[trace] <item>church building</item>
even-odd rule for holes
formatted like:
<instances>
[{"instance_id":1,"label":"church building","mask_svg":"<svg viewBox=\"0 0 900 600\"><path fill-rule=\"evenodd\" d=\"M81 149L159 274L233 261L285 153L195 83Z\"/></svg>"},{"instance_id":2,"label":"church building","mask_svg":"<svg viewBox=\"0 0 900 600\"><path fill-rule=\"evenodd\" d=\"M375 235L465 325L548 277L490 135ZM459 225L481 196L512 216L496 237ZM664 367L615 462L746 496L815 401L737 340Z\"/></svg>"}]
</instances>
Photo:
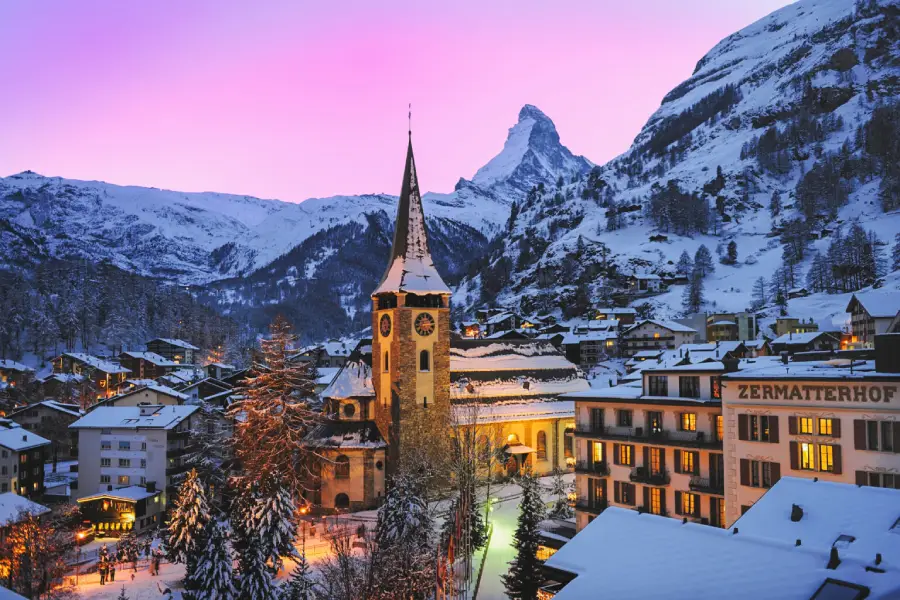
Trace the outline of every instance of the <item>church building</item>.
<instances>
[{"instance_id":1,"label":"church building","mask_svg":"<svg viewBox=\"0 0 900 600\"><path fill-rule=\"evenodd\" d=\"M454 430L474 427L480 443L492 458L486 468L497 475L512 474L526 467L539 474L573 466L572 437L574 430L574 403L556 400L559 394L589 388L582 372L549 343L536 340L451 340L450 290L436 268L429 249L426 223L410 138L392 246L386 271L372 295L372 340L360 344L322 394L328 418L310 433L309 442L323 458L320 487L314 500L323 510L359 510L377 506L384 494L385 481L402 465L429 461L433 466L448 459Z\"/></svg>"}]
</instances>

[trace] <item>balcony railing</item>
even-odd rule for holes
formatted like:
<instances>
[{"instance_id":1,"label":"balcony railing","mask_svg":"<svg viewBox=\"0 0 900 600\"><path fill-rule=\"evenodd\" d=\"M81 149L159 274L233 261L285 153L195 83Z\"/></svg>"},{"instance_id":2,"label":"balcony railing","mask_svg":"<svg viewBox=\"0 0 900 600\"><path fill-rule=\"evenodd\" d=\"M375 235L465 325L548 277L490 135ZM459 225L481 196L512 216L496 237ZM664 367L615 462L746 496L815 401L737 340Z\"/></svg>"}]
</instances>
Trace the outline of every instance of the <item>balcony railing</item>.
<instances>
[{"instance_id":1,"label":"balcony railing","mask_svg":"<svg viewBox=\"0 0 900 600\"><path fill-rule=\"evenodd\" d=\"M576 503L575 508L582 511L598 514L607 508L608 504L606 500L594 500L592 501L586 498L579 498Z\"/></svg>"},{"instance_id":2,"label":"balcony railing","mask_svg":"<svg viewBox=\"0 0 900 600\"><path fill-rule=\"evenodd\" d=\"M656 471L652 471L645 467L635 467L631 472L629 476L630 481L655 486L663 486L670 484L670 476L668 470Z\"/></svg>"},{"instance_id":3,"label":"balcony railing","mask_svg":"<svg viewBox=\"0 0 900 600\"><path fill-rule=\"evenodd\" d=\"M720 479L716 480L712 480L708 478L702 478L698 476L692 476L689 483L689 488L691 491L707 493L720 495L724 495L724 482Z\"/></svg>"},{"instance_id":4,"label":"balcony railing","mask_svg":"<svg viewBox=\"0 0 900 600\"><path fill-rule=\"evenodd\" d=\"M722 448L722 441L701 431L650 430L644 427L595 426L589 423L576 423L576 434L587 437L593 437L601 439L607 439L653 443L664 445L673 445L708 448Z\"/></svg>"},{"instance_id":5,"label":"balcony railing","mask_svg":"<svg viewBox=\"0 0 900 600\"><path fill-rule=\"evenodd\" d=\"M600 462L578 461L576 464L575 469L577 473L583 473L604 476L608 476L610 473L608 462L604 461Z\"/></svg>"}]
</instances>

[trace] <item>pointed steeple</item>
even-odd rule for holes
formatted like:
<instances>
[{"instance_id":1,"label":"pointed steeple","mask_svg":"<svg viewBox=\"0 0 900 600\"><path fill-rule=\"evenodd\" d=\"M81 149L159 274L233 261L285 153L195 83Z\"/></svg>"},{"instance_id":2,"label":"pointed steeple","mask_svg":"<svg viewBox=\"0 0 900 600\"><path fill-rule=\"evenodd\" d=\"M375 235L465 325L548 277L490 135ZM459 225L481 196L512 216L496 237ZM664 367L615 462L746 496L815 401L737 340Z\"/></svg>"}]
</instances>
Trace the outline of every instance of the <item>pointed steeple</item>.
<instances>
[{"instance_id":1,"label":"pointed steeple","mask_svg":"<svg viewBox=\"0 0 900 600\"><path fill-rule=\"evenodd\" d=\"M381 282L373 294L392 292L406 292L418 294L449 294L450 290L441 278L435 267L428 246L427 231L420 190L418 184L410 133L403 181L398 206L392 249L388 265Z\"/></svg>"}]
</instances>

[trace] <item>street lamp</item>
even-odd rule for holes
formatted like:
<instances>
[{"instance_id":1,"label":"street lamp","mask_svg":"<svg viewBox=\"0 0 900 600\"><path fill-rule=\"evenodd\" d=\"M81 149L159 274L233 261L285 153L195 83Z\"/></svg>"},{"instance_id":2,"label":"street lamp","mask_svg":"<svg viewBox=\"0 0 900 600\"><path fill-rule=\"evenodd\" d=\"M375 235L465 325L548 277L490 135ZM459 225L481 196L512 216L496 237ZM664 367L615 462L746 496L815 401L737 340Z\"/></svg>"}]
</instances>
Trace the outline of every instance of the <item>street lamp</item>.
<instances>
[{"instance_id":1,"label":"street lamp","mask_svg":"<svg viewBox=\"0 0 900 600\"><path fill-rule=\"evenodd\" d=\"M305 552L306 530L306 521L305 516L309 511L308 506L304 505L299 510L301 517L302 541L302 554L305 560Z\"/></svg>"}]
</instances>

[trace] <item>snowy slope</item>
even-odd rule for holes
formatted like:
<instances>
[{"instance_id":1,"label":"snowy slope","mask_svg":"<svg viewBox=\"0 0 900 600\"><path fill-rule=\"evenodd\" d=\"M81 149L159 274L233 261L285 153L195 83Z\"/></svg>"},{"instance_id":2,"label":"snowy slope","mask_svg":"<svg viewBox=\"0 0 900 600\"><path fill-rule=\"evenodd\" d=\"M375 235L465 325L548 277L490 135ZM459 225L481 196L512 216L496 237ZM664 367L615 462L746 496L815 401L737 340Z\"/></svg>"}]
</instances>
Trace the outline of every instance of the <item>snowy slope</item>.
<instances>
[{"instance_id":1,"label":"snowy slope","mask_svg":"<svg viewBox=\"0 0 900 600\"><path fill-rule=\"evenodd\" d=\"M883 0L858 14L854 0L799 0L723 40L700 60L692 77L672 90L636 137L631 149L574 184L533 197L522 207L504 247L492 255L488 272L462 282L454 294L454 304L467 310L491 301L529 311L563 312L577 302L579 287L595 302L613 300L624 276L636 272L671 274L682 250L692 255L704 243L714 254L732 240L738 246L738 262L733 267L716 263L716 272L704 280L707 310L744 310L750 305L753 282L760 276L769 279L781 264L782 246L772 228L797 215L794 195L797 184L827 153L836 153L846 141L853 156L861 156L853 141L858 127L869 120L875 107L900 100L900 2ZM695 193L711 206L721 201L728 219L709 234L678 235L669 230L659 231L645 214L647 199L670 181L676 181L683 193ZM810 118L821 124L827 119L843 123L818 143L794 143L790 148L790 168L776 175L760 167L755 157L742 158L742 147L774 126L783 132L808 98L808 89L817 95ZM847 180L851 195L834 220L819 225L833 230L856 221L889 244L900 229L900 211L883 212L876 197L881 176L877 173ZM842 324L848 295L818 294L790 302L790 312ZM665 294L633 301L632 306L648 302L660 317L681 316L683 286L675 285ZM688 112L728 86L737 90L736 101L710 117L691 123ZM801 286L811 257L828 247L829 238L811 240L807 260L800 268ZM768 211L769 198L778 191L786 210L774 222ZM617 204L623 229L607 231L609 202ZM850 67L838 66L837 55L848 50L855 59ZM709 192L719 166L723 170L724 188ZM885 278L888 289L897 289L900 278L896 273ZM666 235L666 241L651 241L651 235Z\"/></svg>"}]
</instances>

